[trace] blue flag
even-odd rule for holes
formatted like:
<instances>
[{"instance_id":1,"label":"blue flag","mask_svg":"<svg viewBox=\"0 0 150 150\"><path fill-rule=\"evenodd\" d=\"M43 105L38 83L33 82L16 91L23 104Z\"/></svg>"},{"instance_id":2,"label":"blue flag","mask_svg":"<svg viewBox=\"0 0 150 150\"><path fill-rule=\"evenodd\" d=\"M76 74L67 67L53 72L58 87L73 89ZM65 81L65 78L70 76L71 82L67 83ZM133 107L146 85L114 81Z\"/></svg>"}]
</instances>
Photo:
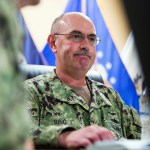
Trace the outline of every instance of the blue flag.
<instances>
[{"instance_id":1,"label":"blue flag","mask_svg":"<svg viewBox=\"0 0 150 150\"><path fill-rule=\"evenodd\" d=\"M55 56L50 47L48 44L49 43L47 43L44 48L42 52L42 53L45 58L47 65L51 66L55 66L56 65L55 62Z\"/></svg>"},{"instance_id":2,"label":"blue flag","mask_svg":"<svg viewBox=\"0 0 150 150\"><path fill-rule=\"evenodd\" d=\"M83 1L87 3L85 3L84 4L82 0L69 0L68 4L65 10L65 12L75 12L73 11L79 12L83 12L88 16L89 16L95 25L97 33L97 35L101 38L101 42L100 43L96 48L97 53L97 57L96 59L97 63L102 65L104 69L107 73L107 79L109 83L119 94L124 101L128 106L132 106L139 111L139 107L138 96L134 85L120 57L112 39L105 23L103 17L99 8L96 0L89 0ZM53 64L55 63L50 62L51 60L52 62L54 57L50 58L51 53L49 56L49 63ZM51 51L49 47L46 46L46 51L44 48L44 52L47 51Z\"/></svg>"},{"instance_id":3,"label":"blue flag","mask_svg":"<svg viewBox=\"0 0 150 150\"><path fill-rule=\"evenodd\" d=\"M24 38L22 52L26 60L27 64L38 64L42 65L44 64L44 60L43 60L41 55L38 51L30 34L27 27L23 17L20 11L18 14L18 16L20 24L22 27L24 31Z\"/></svg>"}]
</instances>

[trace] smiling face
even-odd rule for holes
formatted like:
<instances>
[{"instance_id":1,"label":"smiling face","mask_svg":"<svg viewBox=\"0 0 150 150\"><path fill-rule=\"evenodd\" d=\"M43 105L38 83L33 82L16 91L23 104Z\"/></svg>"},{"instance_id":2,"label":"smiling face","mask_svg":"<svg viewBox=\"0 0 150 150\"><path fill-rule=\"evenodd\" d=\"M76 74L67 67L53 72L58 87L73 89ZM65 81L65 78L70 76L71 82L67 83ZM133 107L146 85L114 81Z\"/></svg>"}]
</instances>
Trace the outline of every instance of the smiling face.
<instances>
[{"instance_id":1,"label":"smiling face","mask_svg":"<svg viewBox=\"0 0 150 150\"><path fill-rule=\"evenodd\" d=\"M85 73L90 69L94 62L96 54L95 46L90 43L89 40L91 41L94 36L95 39L95 28L91 20L85 16L78 13L69 13L65 15L64 15L57 25L54 32L52 33L59 33L53 36L54 41L54 45L50 44L52 49L55 54L56 58L56 67L62 71L64 71L70 74L76 71L84 71ZM64 34L66 35L61 35Z\"/></svg>"}]
</instances>

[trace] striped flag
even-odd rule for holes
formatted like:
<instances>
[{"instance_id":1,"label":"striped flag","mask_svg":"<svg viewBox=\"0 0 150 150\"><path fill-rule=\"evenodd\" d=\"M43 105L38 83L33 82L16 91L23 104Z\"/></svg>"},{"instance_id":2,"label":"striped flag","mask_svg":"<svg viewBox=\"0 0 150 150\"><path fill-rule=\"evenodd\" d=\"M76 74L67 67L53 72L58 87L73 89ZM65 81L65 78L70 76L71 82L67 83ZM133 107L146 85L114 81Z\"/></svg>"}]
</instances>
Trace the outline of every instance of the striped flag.
<instances>
[{"instance_id":1,"label":"striped flag","mask_svg":"<svg viewBox=\"0 0 150 150\"><path fill-rule=\"evenodd\" d=\"M24 29L24 41L22 49L22 52L26 60L26 63L29 64L38 64L42 65L44 64L44 60L36 47L34 42L30 34L30 32L29 32L24 19L21 13L21 12L18 13L18 18L21 26L22 26L23 31Z\"/></svg>"}]
</instances>

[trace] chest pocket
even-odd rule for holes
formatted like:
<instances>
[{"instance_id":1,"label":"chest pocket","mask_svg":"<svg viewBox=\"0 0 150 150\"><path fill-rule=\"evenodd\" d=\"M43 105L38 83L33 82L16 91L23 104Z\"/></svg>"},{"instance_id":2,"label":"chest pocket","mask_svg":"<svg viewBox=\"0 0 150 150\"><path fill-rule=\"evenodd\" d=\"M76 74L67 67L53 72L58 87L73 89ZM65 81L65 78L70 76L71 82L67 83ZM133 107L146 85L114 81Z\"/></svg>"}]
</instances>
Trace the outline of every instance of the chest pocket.
<instances>
[{"instance_id":1,"label":"chest pocket","mask_svg":"<svg viewBox=\"0 0 150 150\"><path fill-rule=\"evenodd\" d=\"M42 105L44 106L40 108L42 108L41 115L40 120L41 118L41 124L46 125L67 125L72 126L76 128L77 128L81 127L81 123L79 118L78 115L78 107L75 107L74 109L73 105L71 105L65 102L60 101L57 99L51 98L51 100L49 101L46 100L45 102L44 99Z\"/></svg>"},{"instance_id":2,"label":"chest pocket","mask_svg":"<svg viewBox=\"0 0 150 150\"><path fill-rule=\"evenodd\" d=\"M119 116L115 110L109 106L103 106L103 107L95 109L92 113L91 116L91 120L92 120L94 124L98 124L100 126L106 127L108 129L114 132L118 138L122 138L123 136L123 134L121 126L121 121L119 120Z\"/></svg>"}]
</instances>

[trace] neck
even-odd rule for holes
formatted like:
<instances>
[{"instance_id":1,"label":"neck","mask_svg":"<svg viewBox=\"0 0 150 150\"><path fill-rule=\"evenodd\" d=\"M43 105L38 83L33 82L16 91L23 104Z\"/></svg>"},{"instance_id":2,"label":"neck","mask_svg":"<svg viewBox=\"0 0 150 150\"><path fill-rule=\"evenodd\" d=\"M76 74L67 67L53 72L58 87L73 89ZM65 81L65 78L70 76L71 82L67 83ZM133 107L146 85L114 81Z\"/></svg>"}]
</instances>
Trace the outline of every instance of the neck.
<instances>
[{"instance_id":1,"label":"neck","mask_svg":"<svg viewBox=\"0 0 150 150\"><path fill-rule=\"evenodd\" d=\"M79 77L79 74L78 76L74 75L76 76L73 75L73 76L65 72L62 72L58 70L57 69L56 67L56 73L60 80L64 83L70 86L82 87L86 85L85 74Z\"/></svg>"}]
</instances>

